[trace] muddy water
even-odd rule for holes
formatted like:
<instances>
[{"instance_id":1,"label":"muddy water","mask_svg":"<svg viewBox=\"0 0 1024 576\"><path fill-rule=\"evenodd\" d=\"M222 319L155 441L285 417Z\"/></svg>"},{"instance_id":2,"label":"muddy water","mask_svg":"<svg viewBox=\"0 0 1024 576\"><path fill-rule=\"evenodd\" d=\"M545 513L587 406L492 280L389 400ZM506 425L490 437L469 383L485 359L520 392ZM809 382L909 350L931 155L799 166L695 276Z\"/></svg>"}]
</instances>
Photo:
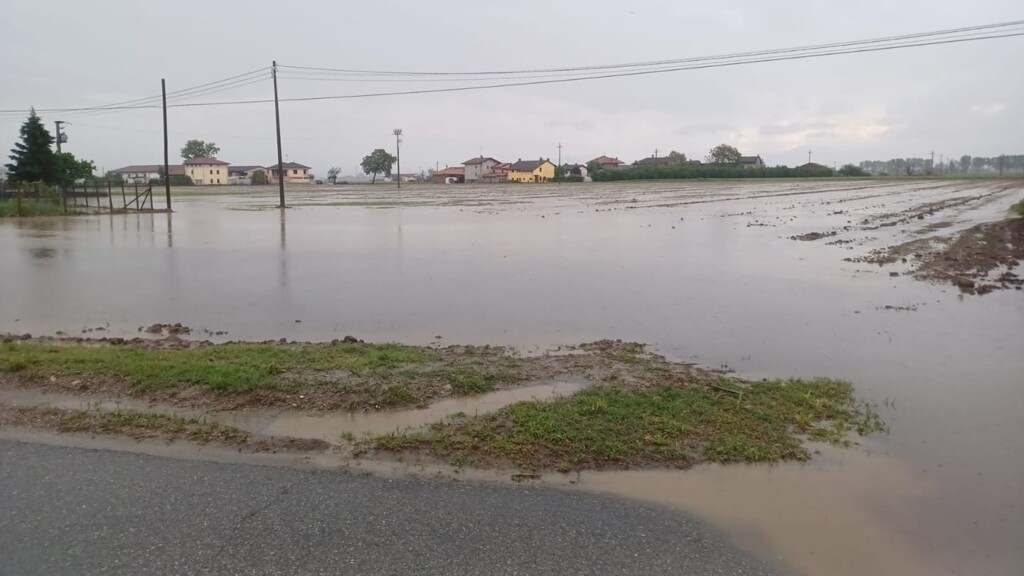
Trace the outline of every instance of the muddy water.
<instances>
[{"instance_id":1,"label":"muddy water","mask_svg":"<svg viewBox=\"0 0 1024 576\"><path fill-rule=\"evenodd\" d=\"M312 414L289 412L262 412L216 413L208 415L213 419L260 435L320 439L335 444L339 443L342 434L351 434L357 437L368 434L376 435L425 426L457 414L476 415L491 412L516 402L532 400L546 400L571 394L584 388L587 384L571 382L548 382L529 384L518 388L494 392L475 397L462 397L438 401L420 410L402 410L386 412L340 412L324 414Z\"/></svg>"},{"instance_id":2,"label":"muddy water","mask_svg":"<svg viewBox=\"0 0 1024 576\"><path fill-rule=\"evenodd\" d=\"M375 190L298 190L290 196L294 209L274 211L272 194L182 197L173 214L0 222L0 331L74 334L100 326L110 335L137 335L137 327L157 322L181 322L198 330L226 330L230 339L329 339L347 335L420 344L435 342L509 344L531 349L608 337L646 341L673 358L732 368L751 376L833 376L852 380L865 397L881 404L892 433L872 440L869 450L820 459L811 467L737 468L593 479L593 488L650 498L691 510L713 521L741 542L806 573L888 573L878 558L889 560L899 573L1020 574L1024 561L1024 454L1018 441L1024 436L1024 297L1017 291L962 298L952 289L888 275L893 269L842 261L877 247L919 237L922 232L946 234L1003 215L1006 207L1024 197L1021 185L990 182L843 183L801 182L757 184L667 184ZM956 204L919 219L884 227L915 207L940 201ZM801 243L788 237L813 232L837 232L821 240ZM791 502L803 515L791 521L772 502ZM748 495L763 495L764 506L749 501ZM888 311L885 306L910 307L916 311Z\"/></svg>"}]
</instances>

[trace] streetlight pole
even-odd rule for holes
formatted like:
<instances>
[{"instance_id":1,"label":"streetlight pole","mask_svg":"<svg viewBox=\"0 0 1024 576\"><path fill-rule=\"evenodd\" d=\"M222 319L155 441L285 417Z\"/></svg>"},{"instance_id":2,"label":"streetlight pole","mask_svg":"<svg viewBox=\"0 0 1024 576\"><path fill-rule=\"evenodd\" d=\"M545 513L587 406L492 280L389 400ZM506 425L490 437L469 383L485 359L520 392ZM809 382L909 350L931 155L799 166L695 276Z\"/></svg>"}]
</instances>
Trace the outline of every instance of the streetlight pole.
<instances>
[{"instance_id":1,"label":"streetlight pole","mask_svg":"<svg viewBox=\"0 0 1024 576\"><path fill-rule=\"evenodd\" d=\"M397 172L397 186L400 190L401 186L401 174L400 153L400 149L401 137L403 133L402 129L398 128L393 130L393 134L396 138L396 150Z\"/></svg>"},{"instance_id":2,"label":"streetlight pole","mask_svg":"<svg viewBox=\"0 0 1024 576\"><path fill-rule=\"evenodd\" d=\"M62 134L61 130L61 126L67 122L58 120L55 121L56 131L56 149L58 154L62 153L61 152L61 147L62 143L66 141L66 135Z\"/></svg>"}]
</instances>

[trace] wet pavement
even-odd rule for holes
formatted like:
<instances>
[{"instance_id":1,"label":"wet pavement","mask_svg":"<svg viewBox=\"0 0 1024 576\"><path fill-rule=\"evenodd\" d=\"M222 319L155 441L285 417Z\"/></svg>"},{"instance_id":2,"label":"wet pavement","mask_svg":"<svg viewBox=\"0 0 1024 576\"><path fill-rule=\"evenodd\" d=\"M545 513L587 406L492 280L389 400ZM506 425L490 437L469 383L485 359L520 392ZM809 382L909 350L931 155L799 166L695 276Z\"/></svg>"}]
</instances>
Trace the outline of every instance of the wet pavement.
<instances>
[{"instance_id":1,"label":"wet pavement","mask_svg":"<svg viewBox=\"0 0 1024 576\"><path fill-rule=\"evenodd\" d=\"M842 455L826 453L809 466L707 468L682 473L584 474L583 487L650 499L693 511L723 528L744 545L809 573L862 574L897 566L902 574L998 574L1019 572L1024 563L1024 416L1024 296L1015 290L962 298L956 288L889 275L906 269L845 261L877 248L932 234L951 234L982 221L999 219L1024 193L1024 184L993 182L806 182L788 183L658 183L634 185L466 187L305 189L290 194L288 211L275 210L273 192L179 198L175 213L0 221L0 332L137 337L140 325L181 321L196 333L227 331L223 339L328 340L350 334L375 342L508 344L532 351L606 337L643 341L675 359L731 368L746 376L828 376L852 380L862 396L879 404L891 432ZM813 242L789 239L812 232L824 235Z\"/></svg>"}]
</instances>

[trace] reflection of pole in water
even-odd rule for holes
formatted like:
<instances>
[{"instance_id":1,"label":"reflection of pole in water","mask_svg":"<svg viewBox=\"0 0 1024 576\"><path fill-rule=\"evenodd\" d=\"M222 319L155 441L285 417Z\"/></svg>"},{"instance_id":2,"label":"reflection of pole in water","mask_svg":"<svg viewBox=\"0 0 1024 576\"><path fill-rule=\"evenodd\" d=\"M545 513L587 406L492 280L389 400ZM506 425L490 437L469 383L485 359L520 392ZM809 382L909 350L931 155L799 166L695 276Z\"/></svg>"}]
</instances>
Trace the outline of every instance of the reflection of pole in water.
<instances>
[{"instance_id":1,"label":"reflection of pole in water","mask_svg":"<svg viewBox=\"0 0 1024 576\"><path fill-rule=\"evenodd\" d=\"M167 216L167 242L168 248L173 248L173 236L172 217L172 213L168 209Z\"/></svg>"},{"instance_id":2,"label":"reflection of pole in water","mask_svg":"<svg viewBox=\"0 0 1024 576\"><path fill-rule=\"evenodd\" d=\"M285 208L282 207L280 210L280 246L281 250L286 250L286 213Z\"/></svg>"},{"instance_id":3,"label":"reflection of pole in water","mask_svg":"<svg viewBox=\"0 0 1024 576\"><path fill-rule=\"evenodd\" d=\"M287 257L286 224L286 208L280 207L280 258L279 285L285 288L288 284Z\"/></svg>"}]
</instances>

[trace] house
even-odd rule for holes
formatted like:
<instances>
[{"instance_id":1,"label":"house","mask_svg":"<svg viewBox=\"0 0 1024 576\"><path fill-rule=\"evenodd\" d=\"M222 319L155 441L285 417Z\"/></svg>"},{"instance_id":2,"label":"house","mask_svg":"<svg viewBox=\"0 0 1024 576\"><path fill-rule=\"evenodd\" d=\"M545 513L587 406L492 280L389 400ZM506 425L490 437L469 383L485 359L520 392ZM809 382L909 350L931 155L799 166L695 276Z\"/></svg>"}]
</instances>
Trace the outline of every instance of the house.
<instances>
[{"instance_id":1,"label":"house","mask_svg":"<svg viewBox=\"0 0 1024 576\"><path fill-rule=\"evenodd\" d=\"M465 167L446 167L446 168L433 173L431 177L431 182L438 184L456 184L465 182Z\"/></svg>"},{"instance_id":2,"label":"house","mask_svg":"<svg viewBox=\"0 0 1024 576\"><path fill-rule=\"evenodd\" d=\"M646 166L666 166L674 163L674 159L667 156L657 157L650 157L638 160L633 163L633 167Z\"/></svg>"},{"instance_id":3,"label":"house","mask_svg":"<svg viewBox=\"0 0 1024 576\"><path fill-rule=\"evenodd\" d=\"M310 167L294 162L286 162L283 164L284 180L285 183L307 183L312 179L309 173ZM280 169L277 163L267 167L269 174L269 182L276 183L279 176Z\"/></svg>"},{"instance_id":4,"label":"house","mask_svg":"<svg viewBox=\"0 0 1024 576\"><path fill-rule=\"evenodd\" d=\"M210 157L197 157L185 161L184 166L186 173L195 185L220 185L228 183L228 169L229 163Z\"/></svg>"},{"instance_id":5,"label":"house","mask_svg":"<svg viewBox=\"0 0 1024 576\"><path fill-rule=\"evenodd\" d=\"M809 162L798 167L797 166L797 170L808 171L830 171L829 167L813 162Z\"/></svg>"},{"instance_id":6,"label":"house","mask_svg":"<svg viewBox=\"0 0 1024 576\"><path fill-rule=\"evenodd\" d=\"M589 171L586 165L578 164L564 164L562 167L563 175L567 177L579 177L585 180L588 178Z\"/></svg>"},{"instance_id":7,"label":"house","mask_svg":"<svg viewBox=\"0 0 1024 576\"><path fill-rule=\"evenodd\" d=\"M143 183L147 184L154 180L159 180L163 169L163 164L156 165L132 165L110 171L119 175L124 182L131 183ZM169 165L168 169L171 175L186 175L185 168L183 165Z\"/></svg>"},{"instance_id":8,"label":"house","mask_svg":"<svg viewBox=\"0 0 1024 576\"><path fill-rule=\"evenodd\" d=\"M537 160L519 160L511 165L507 177L507 181L513 182L547 182L553 180L555 176L555 165L547 159L541 158Z\"/></svg>"},{"instance_id":9,"label":"house","mask_svg":"<svg viewBox=\"0 0 1024 576\"><path fill-rule=\"evenodd\" d=\"M601 169L618 169L625 165L625 163L618 159L602 155L588 162L588 165L592 163L596 164Z\"/></svg>"},{"instance_id":10,"label":"house","mask_svg":"<svg viewBox=\"0 0 1024 576\"><path fill-rule=\"evenodd\" d=\"M740 166L746 169L757 169L764 168L765 164L759 155L755 156L741 156L739 161Z\"/></svg>"},{"instance_id":11,"label":"house","mask_svg":"<svg viewBox=\"0 0 1024 576\"><path fill-rule=\"evenodd\" d=\"M493 158L480 156L466 161L462 163L465 168L465 182L477 182L482 180L483 174L490 172L494 166L501 163Z\"/></svg>"},{"instance_id":12,"label":"house","mask_svg":"<svg viewBox=\"0 0 1024 576\"><path fill-rule=\"evenodd\" d=\"M484 173L481 177L481 182L492 183L501 183L506 181L508 173L511 167L511 163L501 163L493 166L489 172Z\"/></svg>"},{"instance_id":13,"label":"house","mask_svg":"<svg viewBox=\"0 0 1024 576\"><path fill-rule=\"evenodd\" d=\"M239 184L244 185L251 184L253 176L260 171L266 175L267 171L265 167L253 165L232 165L228 167L229 184L237 185Z\"/></svg>"}]
</instances>

